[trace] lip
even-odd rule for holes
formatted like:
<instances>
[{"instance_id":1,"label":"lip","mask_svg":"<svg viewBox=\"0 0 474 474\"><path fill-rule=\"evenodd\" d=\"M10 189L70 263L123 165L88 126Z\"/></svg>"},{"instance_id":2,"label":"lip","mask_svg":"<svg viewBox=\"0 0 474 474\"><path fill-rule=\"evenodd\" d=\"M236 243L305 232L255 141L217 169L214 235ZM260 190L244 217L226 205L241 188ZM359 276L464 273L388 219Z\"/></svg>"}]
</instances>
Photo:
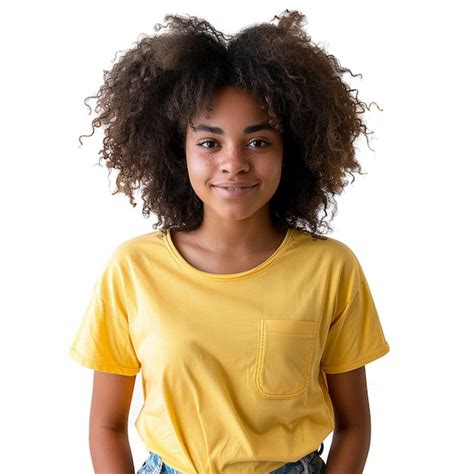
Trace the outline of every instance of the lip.
<instances>
[{"instance_id":1,"label":"lip","mask_svg":"<svg viewBox=\"0 0 474 474\"><path fill-rule=\"evenodd\" d=\"M246 196L250 194L258 185L259 184L256 184L252 186L239 189L232 190L226 189L220 185L212 185L221 196L229 198L238 198ZM235 187L238 187L238 184L234 184ZM229 187L233 187L231 186L229 185Z\"/></svg>"},{"instance_id":2,"label":"lip","mask_svg":"<svg viewBox=\"0 0 474 474\"><path fill-rule=\"evenodd\" d=\"M243 186L248 187L254 186L259 183L245 182L235 182L229 181L231 182L222 182L213 184L213 186L224 187L239 187Z\"/></svg>"}]
</instances>

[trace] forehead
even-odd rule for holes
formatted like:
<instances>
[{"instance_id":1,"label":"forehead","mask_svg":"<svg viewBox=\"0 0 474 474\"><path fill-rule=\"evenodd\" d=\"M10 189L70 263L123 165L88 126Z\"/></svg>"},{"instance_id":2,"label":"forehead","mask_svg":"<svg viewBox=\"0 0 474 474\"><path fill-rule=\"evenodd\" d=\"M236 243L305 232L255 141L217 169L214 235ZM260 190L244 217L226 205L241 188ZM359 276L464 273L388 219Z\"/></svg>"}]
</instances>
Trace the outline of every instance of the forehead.
<instances>
[{"instance_id":1,"label":"forehead","mask_svg":"<svg viewBox=\"0 0 474 474\"><path fill-rule=\"evenodd\" d=\"M198 108L192 120L202 119L219 118L230 118L237 120L241 117L246 120L249 116L254 119L266 119L268 116L265 105L260 103L256 97L239 88L232 86L225 86L216 90L201 107Z\"/></svg>"}]
</instances>

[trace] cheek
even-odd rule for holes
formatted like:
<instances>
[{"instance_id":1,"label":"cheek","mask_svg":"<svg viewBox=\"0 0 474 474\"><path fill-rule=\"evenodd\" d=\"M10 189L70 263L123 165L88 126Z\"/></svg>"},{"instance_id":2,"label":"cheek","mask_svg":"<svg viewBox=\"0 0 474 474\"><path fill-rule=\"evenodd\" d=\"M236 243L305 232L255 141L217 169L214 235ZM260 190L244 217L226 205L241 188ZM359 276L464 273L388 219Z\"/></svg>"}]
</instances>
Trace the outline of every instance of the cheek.
<instances>
[{"instance_id":1,"label":"cheek","mask_svg":"<svg viewBox=\"0 0 474 474\"><path fill-rule=\"evenodd\" d=\"M273 159L263 163L261 165L260 173L266 177L270 181L277 181L281 178L282 168L282 161Z\"/></svg>"},{"instance_id":2,"label":"cheek","mask_svg":"<svg viewBox=\"0 0 474 474\"><path fill-rule=\"evenodd\" d=\"M206 186L206 182L210 177L211 166L209 161L201 157L197 158L192 156L187 159L187 165L188 173L191 183L195 186L199 187Z\"/></svg>"}]
</instances>

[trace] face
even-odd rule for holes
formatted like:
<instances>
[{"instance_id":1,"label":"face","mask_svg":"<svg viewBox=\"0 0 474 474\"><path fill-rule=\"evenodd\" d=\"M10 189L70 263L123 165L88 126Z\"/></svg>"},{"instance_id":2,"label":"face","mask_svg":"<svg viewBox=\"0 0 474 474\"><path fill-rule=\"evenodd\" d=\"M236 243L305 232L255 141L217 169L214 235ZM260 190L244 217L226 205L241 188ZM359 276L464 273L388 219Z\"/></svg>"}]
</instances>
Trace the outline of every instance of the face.
<instances>
[{"instance_id":1,"label":"face","mask_svg":"<svg viewBox=\"0 0 474 474\"><path fill-rule=\"evenodd\" d=\"M208 116L205 111L198 113L187 127L185 152L189 178L194 191L203 202L205 218L210 216L225 220L241 220L250 218L267 219L269 215L268 202L277 189L281 178L283 153L282 133L269 125L269 116L252 95L234 87L226 86L216 91L213 97L212 110ZM234 184L235 189L227 189ZM238 189L244 185L246 189Z\"/></svg>"}]
</instances>

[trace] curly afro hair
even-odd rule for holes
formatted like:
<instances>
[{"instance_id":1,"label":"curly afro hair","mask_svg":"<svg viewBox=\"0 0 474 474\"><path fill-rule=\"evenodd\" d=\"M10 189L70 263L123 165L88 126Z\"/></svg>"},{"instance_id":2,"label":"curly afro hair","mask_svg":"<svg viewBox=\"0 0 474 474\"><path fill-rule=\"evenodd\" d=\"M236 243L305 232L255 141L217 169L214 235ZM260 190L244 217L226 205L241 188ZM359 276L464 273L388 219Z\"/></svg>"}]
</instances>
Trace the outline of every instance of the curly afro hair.
<instances>
[{"instance_id":1,"label":"curly afro hair","mask_svg":"<svg viewBox=\"0 0 474 474\"><path fill-rule=\"evenodd\" d=\"M140 39L104 75L104 82L96 95L87 97L84 102L92 98L98 99L95 111L98 115L92 122L92 136L96 127L104 126L103 148L98 152L109 170L118 169L115 194L123 191L129 198L129 202L135 207L134 190L141 188L143 203L143 215L148 218L151 211L159 217L154 229L160 228L163 236L167 229L193 230L200 226L203 216L203 204L192 188L187 172L185 152L186 129L192 118L204 106L209 110L213 93L218 88L228 85L240 88L254 96L267 112L273 126L282 132L284 165L279 186L269 203L272 221L281 228L293 227L311 235L313 239L324 238L322 228L333 230L324 219L333 205L332 220L338 207L333 196L340 193L348 183L346 176L354 171L364 174L355 158L354 140L362 133L367 137L367 128L359 116L367 105L352 95L353 90L342 79L342 74L350 70L342 67L337 59L312 42L302 28L305 18L300 12L287 10L269 22L250 26L231 36L223 34L201 18L168 14L164 17L168 24L154 26L154 30L162 33Z\"/></svg>"}]
</instances>

